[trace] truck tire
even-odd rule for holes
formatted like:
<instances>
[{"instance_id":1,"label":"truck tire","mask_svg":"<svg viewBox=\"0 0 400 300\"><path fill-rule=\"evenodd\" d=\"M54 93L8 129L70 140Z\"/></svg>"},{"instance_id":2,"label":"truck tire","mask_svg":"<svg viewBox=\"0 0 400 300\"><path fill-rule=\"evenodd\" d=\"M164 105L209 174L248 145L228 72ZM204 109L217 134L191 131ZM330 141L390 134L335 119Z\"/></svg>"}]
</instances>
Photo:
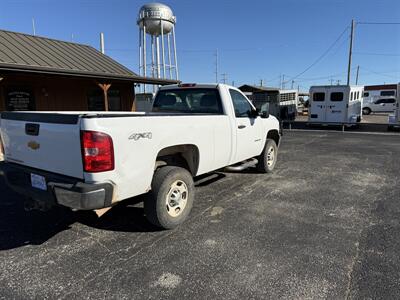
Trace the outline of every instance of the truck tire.
<instances>
[{"instance_id":1,"label":"truck tire","mask_svg":"<svg viewBox=\"0 0 400 300\"><path fill-rule=\"evenodd\" d=\"M270 139L267 139L266 142L265 146L262 152L258 158L257 169L259 172L264 173L268 173L272 172L276 164L277 157L278 153L278 148L274 140Z\"/></svg>"},{"instance_id":2,"label":"truck tire","mask_svg":"<svg viewBox=\"0 0 400 300\"><path fill-rule=\"evenodd\" d=\"M362 109L362 113L363 115L367 115L371 114L371 109L369 107L365 107Z\"/></svg>"},{"instance_id":3,"label":"truck tire","mask_svg":"<svg viewBox=\"0 0 400 300\"><path fill-rule=\"evenodd\" d=\"M165 166L155 171L153 178L149 195L150 197L144 201L144 211L149 222L158 227L165 229L173 229L185 221L188 217L193 206L194 194L194 184L192 176L186 169L180 167L170 166Z\"/></svg>"}]
</instances>

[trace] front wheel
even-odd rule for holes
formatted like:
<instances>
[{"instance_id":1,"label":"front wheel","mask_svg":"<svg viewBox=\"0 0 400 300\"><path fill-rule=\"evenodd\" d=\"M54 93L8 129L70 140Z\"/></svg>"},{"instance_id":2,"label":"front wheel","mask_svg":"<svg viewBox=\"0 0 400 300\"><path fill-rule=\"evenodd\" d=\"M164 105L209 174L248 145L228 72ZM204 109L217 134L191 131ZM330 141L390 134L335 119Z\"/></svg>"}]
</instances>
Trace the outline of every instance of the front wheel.
<instances>
[{"instance_id":1,"label":"front wheel","mask_svg":"<svg viewBox=\"0 0 400 300\"><path fill-rule=\"evenodd\" d=\"M362 111L363 115L367 115L371 114L371 109L367 107L363 108Z\"/></svg>"},{"instance_id":2,"label":"front wheel","mask_svg":"<svg viewBox=\"0 0 400 300\"><path fill-rule=\"evenodd\" d=\"M157 170L154 174L152 182L150 196L144 203L144 210L147 218L152 224L165 229L171 229L176 227L185 221L189 215L193 205L194 193L194 184L192 176L186 169L172 166L166 166Z\"/></svg>"},{"instance_id":3,"label":"front wheel","mask_svg":"<svg viewBox=\"0 0 400 300\"><path fill-rule=\"evenodd\" d=\"M278 153L278 148L274 140L270 139L267 139L263 151L258 158L257 169L259 172L264 173L268 173L272 172L276 164Z\"/></svg>"}]
</instances>

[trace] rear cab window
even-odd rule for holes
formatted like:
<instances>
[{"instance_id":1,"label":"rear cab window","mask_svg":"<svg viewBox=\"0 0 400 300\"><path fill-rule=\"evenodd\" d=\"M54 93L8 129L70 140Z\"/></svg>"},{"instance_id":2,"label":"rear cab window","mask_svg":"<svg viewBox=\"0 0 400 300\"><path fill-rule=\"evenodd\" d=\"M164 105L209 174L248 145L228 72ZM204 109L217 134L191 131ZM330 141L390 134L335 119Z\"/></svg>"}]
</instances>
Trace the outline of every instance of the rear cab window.
<instances>
[{"instance_id":1,"label":"rear cab window","mask_svg":"<svg viewBox=\"0 0 400 300\"><path fill-rule=\"evenodd\" d=\"M325 93L321 92L317 92L313 94L313 101L317 102L321 102L325 101Z\"/></svg>"},{"instance_id":2,"label":"rear cab window","mask_svg":"<svg viewBox=\"0 0 400 300\"><path fill-rule=\"evenodd\" d=\"M210 114L223 115L223 109L219 93L217 89L207 88L178 88L176 89L168 89L159 91L154 101L152 111L155 112L178 113Z\"/></svg>"}]
</instances>

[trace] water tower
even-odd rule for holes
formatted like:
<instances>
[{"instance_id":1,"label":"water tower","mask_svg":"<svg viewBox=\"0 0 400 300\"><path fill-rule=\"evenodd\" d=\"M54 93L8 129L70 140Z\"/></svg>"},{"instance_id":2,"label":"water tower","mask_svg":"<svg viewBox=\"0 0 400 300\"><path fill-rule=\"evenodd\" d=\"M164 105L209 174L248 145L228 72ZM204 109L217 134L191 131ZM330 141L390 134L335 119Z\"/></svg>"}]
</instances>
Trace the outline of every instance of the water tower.
<instances>
[{"instance_id":1,"label":"water tower","mask_svg":"<svg viewBox=\"0 0 400 300\"><path fill-rule=\"evenodd\" d=\"M176 49L175 30L176 18L173 14L172 10L166 5L159 3L150 3L142 6L139 12L137 23L139 27L139 73L143 76L150 76L154 78L173 79L179 80ZM146 88L144 85L144 93Z\"/></svg>"}]
</instances>

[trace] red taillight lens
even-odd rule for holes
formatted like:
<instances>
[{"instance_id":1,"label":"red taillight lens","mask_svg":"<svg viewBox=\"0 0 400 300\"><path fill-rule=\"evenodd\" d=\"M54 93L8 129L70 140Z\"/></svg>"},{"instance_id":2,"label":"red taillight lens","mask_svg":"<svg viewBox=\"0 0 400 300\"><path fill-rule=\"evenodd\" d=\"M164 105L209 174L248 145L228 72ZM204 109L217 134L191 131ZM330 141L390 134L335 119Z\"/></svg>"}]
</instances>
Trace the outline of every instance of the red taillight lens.
<instances>
[{"instance_id":1,"label":"red taillight lens","mask_svg":"<svg viewBox=\"0 0 400 300\"><path fill-rule=\"evenodd\" d=\"M114 155L112 138L108 135L104 133L93 131L81 131L81 142L84 172L100 172L109 171L114 169Z\"/></svg>"},{"instance_id":2,"label":"red taillight lens","mask_svg":"<svg viewBox=\"0 0 400 300\"><path fill-rule=\"evenodd\" d=\"M5 153L4 148L1 137L0 135L0 155L4 155Z\"/></svg>"}]
</instances>

